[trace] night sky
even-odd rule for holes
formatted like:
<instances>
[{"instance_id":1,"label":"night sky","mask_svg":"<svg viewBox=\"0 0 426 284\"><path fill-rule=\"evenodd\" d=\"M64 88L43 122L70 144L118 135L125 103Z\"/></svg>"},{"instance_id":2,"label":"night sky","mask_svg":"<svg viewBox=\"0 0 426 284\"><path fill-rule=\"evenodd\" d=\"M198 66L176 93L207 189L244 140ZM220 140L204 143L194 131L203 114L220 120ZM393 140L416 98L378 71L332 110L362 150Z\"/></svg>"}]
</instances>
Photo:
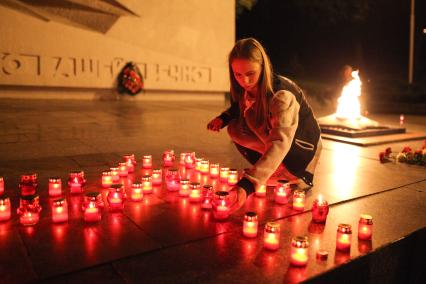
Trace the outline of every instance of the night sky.
<instances>
[{"instance_id":1,"label":"night sky","mask_svg":"<svg viewBox=\"0 0 426 284\"><path fill-rule=\"evenodd\" d=\"M347 0L343 1L335 0L258 0L256 4L251 10L244 10L237 18L237 39L252 36L261 41L267 49L275 69L278 73L327 82L334 81L343 65L348 64L360 69L362 75L370 80L377 80L406 82L408 69L409 19L410 9L410 0ZM415 68L414 79L415 83L426 83L426 34L422 33L426 25L426 0L416 0Z\"/></svg>"}]
</instances>

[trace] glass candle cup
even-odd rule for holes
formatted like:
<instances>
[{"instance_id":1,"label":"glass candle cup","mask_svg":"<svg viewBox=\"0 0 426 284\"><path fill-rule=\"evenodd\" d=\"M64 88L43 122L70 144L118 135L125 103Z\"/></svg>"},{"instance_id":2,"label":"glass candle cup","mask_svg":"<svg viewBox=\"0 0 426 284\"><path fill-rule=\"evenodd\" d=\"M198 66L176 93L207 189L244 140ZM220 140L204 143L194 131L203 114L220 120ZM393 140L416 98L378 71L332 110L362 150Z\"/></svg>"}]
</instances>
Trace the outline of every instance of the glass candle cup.
<instances>
[{"instance_id":1,"label":"glass candle cup","mask_svg":"<svg viewBox=\"0 0 426 284\"><path fill-rule=\"evenodd\" d=\"M133 173L135 169L136 161L134 153L129 155L124 155L123 157L125 164L126 164L128 173Z\"/></svg>"},{"instance_id":2,"label":"glass candle cup","mask_svg":"<svg viewBox=\"0 0 426 284\"><path fill-rule=\"evenodd\" d=\"M138 202L143 200L143 184L140 182L135 182L132 184L130 198L133 201Z\"/></svg>"},{"instance_id":3,"label":"glass candle cup","mask_svg":"<svg viewBox=\"0 0 426 284\"><path fill-rule=\"evenodd\" d=\"M201 202L202 198L201 187L200 183L196 182L191 182L190 185L190 191L189 198L190 202L197 203L197 202Z\"/></svg>"},{"instance_id":4,"label":"glass candle cup","mask_svg":"<svg viewBox=\"0 0 426 284\"><path fill-rule=\"evenodd\" d=\"M101 198L101 194L98 192L90 192L85 194L82 209L84 213L84 221L88 223L91 223L100 221L102 216L101 213L101 209L99 205L99 199Z\"/></svg>"},{"instance_id":5,"label":"glass candle cup","mask_svg":"<svg viewBox=\"0 0 426 284\"><path fill-rule=\"evenodd\" d=\"M212 201L214 192L213 187L212 185L205 185L203 186L202 197L202 201L201 208L204 209L211 209L212 207Z\"/></svg>"},{"instance_id":6,"label":"glass candle cup","mask_svg":"<svg viewBox=\"0 0 426 284\"><path fill-rule=\"evenodd\" d=\"M258 197L265 197L266 195L266 185L263 184L261 185L256 188L255 195Z\"/></svg>"},{"instance_id":7,"label":"glass candle cup","mask_svg":"<svg viewBox=\"0 0 426 284\"><path fill-rule=\"evenodd\" d=\"M156 186L162 184L162 170L160 169L153 169L152 172L152 184Z\"/></svg>"},{"instance_id":8,"label":"glass candle cup","mask_svg":"<svg viewBox=\"0 0 426 284\"><path fill-rule=\"evenodd\" d=\"M243 235L248 238L254 238L257 236L258 230L258 217L256 213L254 212L246 212L244 217L243 226Z\"/></svg>"},{"instance_id":9,"label":"glass candle cup","mask_svg":"<svg viewBox=\"0 0 426 284\"><path fill-rule=\"evenodd\" d=\"M20 199L20 205L18 209L17 210L18 215L20 216L19 220L21 224L25 226L29 226L37 224L39 222L40 214L42 208L39 203L39 196L37 195L28 195L26 196L22 196Z\"/></svg>"},{"instance_id":10,"label":"glass candle cup","mask_svg":"<svg viewBox=\"0 0 426 284\"><path fill-rule=\"evenodd\" d=\"M325 223L326 221L329 210L329 206L327 201L323 199L321 195L319 195L317 199L314 200L312 207L312 220L317 223Z\"/></svg>"},{"instance_id":11,"label":"glass candle cup","mask_svg":"<svg viewBox=\"0 0 426 284\"><path fill-rule=\"evenodd\" d=\"M125 162L121 162L119 163L118 164L118 174L120 177L124 177L128 176L128 168L126 163Z\"/></svg>"},{"instance_id":12,"label":"glass candle cup","mask_svg":"<svg viewBox=\"0 0 426 284\"><path fill-rule=\"evenodd\" d=\"M145 169L151 169L152 167L152 155L144 155L142 161L142 167Z\"/></svg>"},{"instance_id":13,"label":"glass candle cup","mask_svg":"<svg viewBox=\"0 0 426 284\"><path fill-rule=\"evenodd\" d=\"M218 178L220 173L220 168L218 163L211 163L210 166L210 177L216 179L214 178Z\"/></svg>"},{"instance_id":14,"label":"glass candle cup","mask_svg":"<svg viewBox=\"0 0 426 284\"><path fill-rule=\"evenodd\" d=\"M345 252L350 250L351 246L352 233L352 229L351 225L347 224L339 224L338 226L336 240L336 248L337 250Z\"/></svg>"},{"instance_id":15,"label":"glass candle cup","mask_svg":"<svg viewBox=\"0 0 426 284\"><path fill-rule=\"evenodd\" d=\"M84 177L84 172L82 171L74 171L69 174L68 183L69 189L70 187L70 193L73 194L77 194L82 193L84 189L83 190L86 181Z\"/></svg>"},{"instance_id":16,"label":"glass candle cup","mask_svg":"<svg viewBox=\"0 0 426 284\"><path fill-rule=\"evenodd\" d=\"M60 178L56 177L50 177L48 183L48 193L50 197L54 197L61 196L62 194L62 182Z\"/></svg>"},{"instance_id":17,"label":"glass candle cup","mask_svg":"<svg viewBox=\"0 0 426 284\"><path fill-rule=\"evenodd\" d=\"M180 178L179 174L178 169L174 168L171 168L167 170L166 177L166 185L168 190L171 191L178 191L180 187Z\"/></svg>"},{"instance_id":18,"label":"glass candle cup","mask_svg":"<svg viewBox=\"0 0 426 284\"><path fill-rule=\"evenodd\" d=\"M303 190L295 190L293 194L293 203L292 205L294 210L301 211L305 210L304 209L305 203L305 194Z\"/></svg>"},{"instance_id":19,"label":"glass candle cup","mask_svg":"<svg viewBox=\"0 0 426 284\"><path fill-rule=\"evenodd\" d=\"M279 248L280 244L280 224L275 222L267 222L264 229L264 248L270 250L276 250Z\"/></svg>"},{"instance_id":20,"label":"glass candle cup","mask_svg":"<svg viewBox=\"0 0 426 284\"><path fill-rule=\"evenodd\" d=\"M229 192L223 191L219 191L214 194L214 195L212 203L213 215L216 220L225 220L229 217L230 213L231 206L230 202L231 202L229 194Z\"/></svg>"},{"instance_id":21,"label":"glass candle cup","mask_svg":"<svg viewBox=\"0 0 426 284\"><path fill-rule=\"evenodd\" d=\"M275 192L274 201L278 204L286 204L289 202L289 198L291 195L291 188L289 183L285 180L278 180L277 184L275 188Z\"/></svg>"},{"instance_id":22,"label":"glass candle cup","mask_svg":"<svg viewBox=\"0 0 426 284\"><path fill-rule=\"evenodd\" d=\"M228 185L233 186L237 184L238 180L238 173L237 169L229 169L228 176Z\"/></svg>"},{"instance_id":23,"label":"glass candle cup","mask_svg":"<svg viewBox=\"0 0 426 284\"><path fill-rule=\"evenodd\" d=\"M11 216L11 207L10 198L7 196L3 195L1 196L0 197L0 222L6 221L10 220Z\"/></svg>"},{"instance_id":24,"label":"glass candle cup","mask_svg":"<svg viewBox=\"0 0 426 284\"><path fill-rule=\"evenodd\" d=\"M21 194L21 196L25 196L34 195L36 194L37 187L38 185L37 178L37 174L35 173L29 173L31 174L27 174L21 175L19 186Z\"/></svg>"},{"instance_id":25,"label":"glass candle cup","mask_svg":"<svg viewBox=\"0 0 426 284\"><path fill-rule=\"evenodd\" d=\"M110 211L119 211L123 210L124 206L124 202L125 196L124 186L121 184L113 184L109 189L107 199L109 206Z\"/></svg>"},{"instance_id":26,"label":"glass candle cup","mask_svg":"<svg viewBox=\"0 0 426 284\"><path fill-rule=\"evenodd\" d=\"M219 177L220 182L226 183L228 182L229 168L227 167L221 167L220 170L220 179Z\"/></svg>"},{"instance_id":27,"label":"glass candle cup","mask_svg":"<svg viewBox=\"0 0 426 284\"><path fill-rule=\"evenodd\" d=\"M53 223L58 223L67 222L68 220L68 207L67 202L65 198L61 198L53 201L51 210L52 218Z\"/></svg>"},{"instance_id":28,"label":"glass candle cup","mask_svg":"<svg viewBox=\"0 0 426 284\"><path fill-rule=\"evenodd\" d=\"M373 219L371 215L363 214L361 214L360 217L358 224L358 239L363 240L371 240L372 236L373 228Z\"/></svg>"},{"instance_id":29,"label":"glass candle cup","mask_svg":"<svg viewBox=\"0 0 426 284\"><path fill-rule=\"evenodd\" d=\"M5 187L4 186L4 179L1 175L0 177L0 194L1 196L4 192Z\"/></svg>"},{"instance_id":30,"label":"glass candle cup","mask_svg":"<svg viewBox=\"0 0 426 284\"><path fill-rule=\"evenodd\" d=\"M209 173L209 168L210 170L209 164L210 166L209 160L202 160L200 166L200 172L204 175L210 174Z\"/></svg>"},{"instance_id":31,"label":"glass candle cup","mask_svg":"<svg viewBox=\"0 0 426 284\"><path fill-rule=\"evenodd\" d=\"M163 166L165 167L169 167L173 166L173 165L175 158L174 151L172 150L167 150L163 153L162 157L163 161Z\"/></svg>"},{"instance_id":32,"label":"glass candle cup","mask_svg":"<svg viewBox=\"0 0 426 284\"><path fill-rule=\"evenodd\" d=\"M141 179L142 186L142 190L144 194L149 194L153 193L152 177L149 175L143 175Z\"/></svg>"},{"instance_id":33,"label":"glass candle cup","mask_svg":"<svg viewBox=\"0 0 426 284\"><path fill-rule=\"evenodd\" d=\"M102 172L102 176L101 181L103 189L104 188L109 188L113 183L113 178L112 174L110 170L107 170Z\"/></svg>"},{"instance_id":34,"label":"glass candle cup","mask_svg":"<svg viewBox=\"0 0 426 284\"><path fill-rule=\"evenodd\" d=\"M306 266L306 265L308 261L308 248L309 246L308 237L304 236L297 236L292 239L290 253L290 264L294 266Z\"/></svg>"},{"instance_id":35,"label":"glass candle cup","mask_svg":"<svg viewBox=\"0 0 426 284\"><path fill-rule=\"evenodd\" d=\"M188 197L190 193L190 181L187 179L181 179L180 181L179 196L184 197Z\"/></svg>"}]
</instances>

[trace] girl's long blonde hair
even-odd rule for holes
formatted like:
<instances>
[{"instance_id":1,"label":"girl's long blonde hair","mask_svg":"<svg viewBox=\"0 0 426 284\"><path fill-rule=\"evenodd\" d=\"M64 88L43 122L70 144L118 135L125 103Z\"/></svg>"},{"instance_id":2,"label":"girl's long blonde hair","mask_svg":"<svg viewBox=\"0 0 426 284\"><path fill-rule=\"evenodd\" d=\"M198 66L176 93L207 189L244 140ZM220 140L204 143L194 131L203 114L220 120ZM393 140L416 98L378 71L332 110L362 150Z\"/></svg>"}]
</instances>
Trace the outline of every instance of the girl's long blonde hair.
<instances>
[{"instance_id":1,"label":"girl's long blonde hair","mask_svg":"<svg viewBox=\"0 0 426 284\"><path fill-rule=\"evenodd\" d=\"M256 123L258 126L264 124L268 116L268 97L273 93L272 80L273 73L272 66L263 46L254 38L248 38L237 41L230 53L228 59L230 82L230 91L233 101L240 102L245 90L240 86L235 77L231 65L235 59L243 59L259 63L262 68L257 87L258 93L256 97L256 103L254 104L256 115Z\"/></svg>"}]
</instances>

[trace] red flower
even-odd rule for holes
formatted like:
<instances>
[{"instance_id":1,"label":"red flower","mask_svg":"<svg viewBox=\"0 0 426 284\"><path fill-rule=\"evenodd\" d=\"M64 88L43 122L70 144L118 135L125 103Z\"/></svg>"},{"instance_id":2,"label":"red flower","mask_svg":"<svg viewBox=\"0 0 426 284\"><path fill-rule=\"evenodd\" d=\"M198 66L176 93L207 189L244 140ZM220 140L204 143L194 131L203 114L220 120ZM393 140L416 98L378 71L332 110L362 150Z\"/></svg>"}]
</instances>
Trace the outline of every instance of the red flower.
<instances>
[{"instance_id":1,"label":"red flower","mask_svg":"<svg viewBox=\"0 0 426 284\"><path fill-rule=\"evenodd\" d=\"M402 153L408 153L412 152L412 150L409 146L405 146L402 151Z\"/></svg>"},{"instance_id":2,"label":"red flower","mask_svg":"<svg viewBox=\"0 0 426 284\"><path fill-rule=\"evenodd\" d=\"M388 157L392 152L391 147L387 147L389 148L386 148L385 153Z\"/></svg>"}]
</instances>

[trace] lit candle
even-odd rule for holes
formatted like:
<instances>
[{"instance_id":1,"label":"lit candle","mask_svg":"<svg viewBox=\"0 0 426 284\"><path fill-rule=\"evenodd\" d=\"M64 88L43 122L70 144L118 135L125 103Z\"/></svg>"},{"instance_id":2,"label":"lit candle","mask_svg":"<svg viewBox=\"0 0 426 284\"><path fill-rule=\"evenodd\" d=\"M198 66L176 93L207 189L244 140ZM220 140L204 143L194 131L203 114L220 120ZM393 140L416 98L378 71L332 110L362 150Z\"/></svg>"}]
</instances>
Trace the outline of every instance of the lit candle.
<instances>
[{"instance_id":1,"label":"lit candle","mask_svg":"<svg viewBox=\"0 0 426 284\"><path fill-rule=\"evenodd\" d=\"M201 163L200 167L200 171L203 175L205 174L209 174L209 160L202 160Z\"/></svg>"},{"instance_id":2,"label":"lit candle","mask_svg":"<svg viewBox=\"0 0 426 284\"><path fill-rule=\"evenodd\" d=\"M200 183L196 182L191 182L190 185L190 191L189 198L190 202L200 202L202 198L201 191Z\"/></svg>"},{"instance_id":3,"label":"lit candle","mask_svg":"<svg viewBox=\"0 0 426 284\"><path fill-rule=\"evenodd\" d=\"M187 154L190 154L186 152L182 152L184 153L180 153L180 157L179 164L183 166L185 165L185 159Z\"/></svg>"},{"instance_id":4,"label":"lit candle","mask_svg":"<svg viewBox=\"0 0 426 284\"><path fill-rule=\"evenodd\" d=\"M121 162L119 163L118 164L118 174L120 177L124 177L128 176L128 168L126 163L125 162Z\"/></svg>"},{"instance_id":5,"label":"lit candle","mask_svg":"<svg viewBox=\"0 0 426 284\"><path fill-rule=\"evenodd\" d=\"M11 209L10 198L6 196L2 195L4 196L0 196L0 222L9 220L11 217Z\"/></svg>"},{"instance_id":6,"label":"lit candle","mask_svg":"<svg viewBox=\"0 0 426 284\"><path fill-rule=\"evenodd\" d=\"M285 180L279 180L275 188L275 197L274 199L276 203L281 204L287 204L289 200L289 195L290 197L291 191L290 184Z\"/></svg>"},{"instance_id":7,"label":"lit candle","mask_svg":"<svg viewBox=\"0 0 426 284\"><path fill-rule=\"evenodd\" d=\"M199 172L201 171L201 162L205 159L203 158L195 158L195 170Z\"/></svg>"},{"instance_id":8,"label":"lit candle","mask_svg":"<svg viewBox=\"0 0 426 284\"><path fill-rule=\"evenodd\" d=\"M42 208L39 204L39 196L37 195L29 195L25 196L20 197L20 205L18 209L17 210L18 215L20 215L20 223L25 226L29 226L37 224L39 221L39 215Z\"/></svg>"},{"instance_id":9,"label":"lit candle","mask_svg":"<svg viewBox=\"0 0 426 284\"><path fill-rule=\"evenodd\" d=\"M152 184L155 185L161 185L162 183L162 170L160 169L154 169L152 172Z\"/></svg>"},{"instance_id":10,"label":"lit candle","mask_svg":"<svg viewBox=\"0 0 426 284\"><path fill-rule=\"evenodd\" d=\"M201 206L202 209L211 209L212 207L212 200L214 191L212 185L204 185L203 187L203 191L202 195L203 195L202 199L203 199Z\"/></svg>"},{"instance_id":11,"label":"lit candle","mask_svg":"<svg viewBox=\"0 0 426 284\"><path fill-rule=\"evenodd\" d=\"M70 193L73 194L77 194L83 192L83 187L85 183L84 174L84 172L82 171L74 171L69 174L68 185L70 189Z\"/></svg>"},{"instance_id":12,"label":"lit candle","mask_svg":"<svg viewBox=\"0 0 426 284\"><path fill-rule=\"evenodd\" d=\"M373 222L372 216L365 214L361 214L360 217L358 225L358 239L363 240L371 240L372 236Z\"/></svg>"},{"instance_id":13,"label":"lit candle","mask_svg":"<svg viewBox=\"0 0 426 284\"><path fill-rule=\"evenodd\" d=\"M4 192L4 179L1 175L0 177L0 194L1 196Z\"/></svg>"},{"instance_id":14,"label":"lit candle","mask_svg":"<svg viewBox=\"0 0 426 284\"><path fill-rule=\"evenodd\" d=\"M171 191L178 191L180 188L180 178L178 170L176 168L172 168L167 170L166 179L166 185L168 190Z\"/></svg>"},{"instance_id":15,"label":"lit candle","mask_svg":"<svg viewBox=\"0 0 426 284\"><path fill-rule=\"evenodd\" d=\"M291 265L298 266L304 266L307 264L308 260L308 249L309 245L308 238L305 236L297 236L292 239L291 247L290 252L290 261Z\"/></svg>"},{"instance_id":16,"label":"lit candle","mask_svg":"<svg viewBox=\"0 0 426 284\"><path fill-rule=\"evenodd\" d=\"M187 179L181 179L180 182L179 196L184 197L188 197L190 192L189 185L190 181Z\"/></svg>"},{"instance_id":17,"label":"lit candle","mask_svg":"<svg viewBox=\"0 0 426 284\"><path fill-rule=\"evenodd\" d=\"M143 165L141 166L145 169L149 169L152 168L152 155L144 155L143 158L142 163Z\"/></svg>"},{"instance_id":18,"label":"lit candle","mask_svg":"<svg viewBox=\"0 0 426 284\"><path fill-rule=\"evenodd\" d=\"M111 166L110 171L112 178L113 183L115 183L119 181L120 179L119 172L119 168L117 167L112 167Z\"/></svg>"},{"instance_id":19,"label":"lit candle","mask_svg":"<svg viewBox=\"0 0 426 284\"><path fill-rule=\"evenodd\" d=\"M135 168L136 160L134 154L130 154L132 155L124 155L123 158L126 164L128 173L133 173Z\"/></svg>"},{"instance_id":20,"label":"lit candle","mask_svg":"<svg viewBox=\"0 0 426 284\"><path fill-rule=\"evenodd\" d=\"M141 182L135 182L132 184L131 193L131 200L137 202L142 200L143 198L143 186Z\"/></svg>"},{"instance_id":21,"label":"lit candle","mask_svg":"<svg viewBox=\"0 0 426 284\"><path fill-rule=\"evenodd\" d=\"M295 190L293 194L293 203L292 205L294 210L301 211L305 210L304 209L305 203L305 194L303 190Z\"/></svg>"},{"instance_id":22,"label":"lit candle","mask_svg":"<svg viewBox=\"0 0 426 284\"><path fill-rule=\"evenodd\" d=\"M19 185L20 190L21 192L21 196L26 196L33 195L37 192L36 191L38 185L37 180L37 174L35 173L30 173L32 174L27 174L21 175L21 179Z\"/></svg>"},{"instance_id":23,"label":"lit candle","mask_svg":"<svg viewBox=\"0 0 426 284\"><path fill-rule=\"evenodd\" d=\"M68 208L66 200L67 199L61 198L53 201L52 206L52 219L53 223L58 223L67 222L68 220Z\"/></svg>"},{"instance_id":24,"label":"lit candle","mask_svg":"<svg viewBox=\"0 0 426 284\"><path fill-rule=\"evenodd\" d=\"M230 203L229 192L221 191L219 191L215 193L212 206L213 211L213 215L216 220L224 220L228 218L230 214Z\"/></svg>"},{"instance_id":25,"label":"lit candle","mask_svg":"<svg viewBox=\"0 0 426 284\"><path fill-rule=\"evenodd\" d=\"M109 188L113 183L113 178L112 174L110 170L107 170L102 172L102 187L105 188Z\"/></svg>"},{"instance_id":26,"label":"lit candle","mask_svg":"<svg viewBox=\"0 0 426 284\"><path fill-rule=\"evenodd\" d=\"M258 197L265 197L266 195L266 187L263 183L262 185L258 186L256 189L255 195Z\"/></svg>"},{"instance_id":27,"label":"lit candle","mask_svg":"<svg viewBox=\"0 0 426 284\"><path fill-rule=\"evenodd\" d=\"M187 154L184 159L185 165L185 166L187 169L191 169L195 167L195 154L194 152L192 153L187 153Z\"/></svg>"},{"instance_id":28,"label":"lit candle","mask_svg":"<svg viewBox=\"0 0 426 284\"><path fill-rule=\"evenodd\" d=\"M275 222L267 222L265 226L264 233L264 247L269 250L276 250L279 248L280 244L280 224Z\"/></svg>"},{"instance_id":29,"label":"lit candle","mask_svg":"<svg viewBox=\"0 0 426 284\"><path fill-rule=\"evenodd\" d=\"M86 194L84 198L83 208L84 216L84 221L88 223L97 222L101 220L101 212L99 206L99 196L101 196L99 192L90 192Z\"/></svg>"},{"instance_id":30,"label":"lit candle","mask_svg":"<svg viewBox=\"0 0 426 284\"><path fill-rule=\"evenodd\" d=\"M338 227L337 231L336 244L336 249L340 251L349 251L351 247L352 229L351 225L347 224L339 224Z\"/></svg>"},{"instance_id":31,"label":"lit candle","mask_svg":"<svg viewBox=\"0 0 426 284\"><path fill-rule=\"evenodd\" d=\"M312 207L312 220L317 223L325 223L326 221L329 210L328 202L324 200L323 199L321 195L319 195L317 199L314 200Z\"/></svg>"},{"instance_id":32,"label":"lit candle","mask_svg":"<svg viewBox=\"0 0 426 284\"><path fill-rule=\"evenodd\" d=\"M257 236L258 230L258 217L256 213L254 212L246 212L244 217L243 226L243 235L248 238L254 238Z\"/></svg>"},{"instance_id":33,"label":"lit candle","mask_svg":"<svg viewBox=\"0 0 426 284\"><path fill-rule=\"evenodd\" d=\"M109 190L107 199L109 204L110 211L119 211L123 210L124 206L124 201L125 197L124 186L121 184L112 184Z\"/></svg>"},{"instance_id":34,"label":"lit candle","mask_svg":"<svg viewBox=\"0 0 426 284\"><path fill-rule=\"evenodd\" d=\"M218 163L213 163L211 164L210 165L210 177L213 178L218 178L219 176L219 172L220 168Z\"/></svg>"},{"instance_id":35,"label":"lit candle","mask_svg":"<svg viewBox=\"0 0 426 284\"><path fill-rule=\"evenodd\" d=\"M228 182L229 168L227 167L221 167L220 170L220 181L224 183L227 183Z\"/></svg>"},{"instance_id":36,"label":"lit candle","mask_svg":"<svg viewBox=\"0 0 426 284\"><path fill-rule=\"evenodd\" d=\"M48 188L48 192L50 197L62 196L62 183L60 178L56 177L51 177L50 179L49 177Z\"/></svg>"},{"instance_id":37,"label":"lit candle","mask_svg":"<svg viewBox=\"0 0 426 284\"><path fill-rule=\"evenodd\" d=\"M228 185L232 186L237 184L238 180L238 173L237 169L229 169L228 178Z\"/></svg>"},{"instance_id":38,"label":"lit candle","mask_svg":"<svg viewBox=\"0 0 426 284\"><path fill-rule=\"evenodd\" d=\"M152 177L149 175L145 175L141 177L142 188L142 192L145 194L149 194L153 193Z\"/></svg>"},{"instance_id":39,"label":"lit candle","mask_svg":"<svg viewBox=\"0 0 426 284\"><path fill-rule=\"evenodd\" d=\"M173 163L175 159L174 151L172 150L168 150L164 152L162 157L163 159L163 166L165 167L169 167L173 166Z\"/></svg>"}]
</instances>

